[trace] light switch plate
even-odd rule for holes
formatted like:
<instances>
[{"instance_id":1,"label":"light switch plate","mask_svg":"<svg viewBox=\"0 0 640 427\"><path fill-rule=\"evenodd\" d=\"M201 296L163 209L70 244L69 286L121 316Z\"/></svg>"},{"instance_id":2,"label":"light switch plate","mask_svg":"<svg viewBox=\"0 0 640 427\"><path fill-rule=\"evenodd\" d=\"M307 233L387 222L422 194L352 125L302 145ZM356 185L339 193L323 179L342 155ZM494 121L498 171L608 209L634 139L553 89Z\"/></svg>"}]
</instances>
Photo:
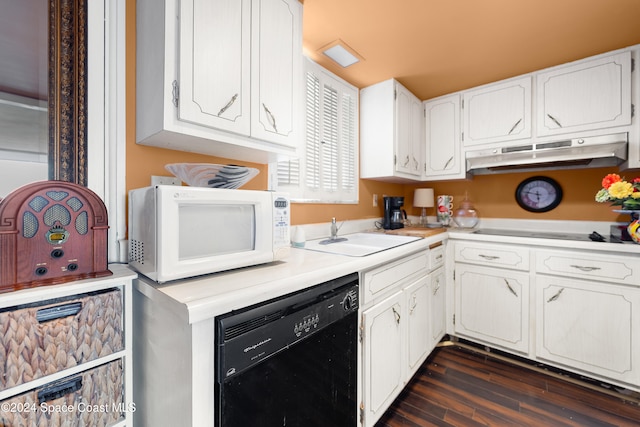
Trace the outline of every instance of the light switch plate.
<instances>
[{"instance_id":1,"label":"light switch plate","mask_svg":"<svg viewBox=\"0 0 640 427\"><path fill-rule=\"evenodd\" d=\"M178 186L182 185L182 183L180 179L176 177L170 176L151 176L151 184L152 186L159 185L174 185Z\"/></svg>"}]
</instances>

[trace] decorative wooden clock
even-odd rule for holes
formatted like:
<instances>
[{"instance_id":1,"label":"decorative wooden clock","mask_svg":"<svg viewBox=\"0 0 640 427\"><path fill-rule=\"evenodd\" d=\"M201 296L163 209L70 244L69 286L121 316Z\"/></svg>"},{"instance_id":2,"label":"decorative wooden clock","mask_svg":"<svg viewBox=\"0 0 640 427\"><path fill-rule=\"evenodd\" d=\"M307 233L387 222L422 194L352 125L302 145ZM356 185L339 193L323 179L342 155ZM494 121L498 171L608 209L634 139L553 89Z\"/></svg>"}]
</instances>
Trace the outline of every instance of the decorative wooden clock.
<instances>
[{"instance_id":1,"label":"decorative wooden clock","mask_svg":"<svg viewBox=\"0 0 640 427\"><path fill-rule=\"evenodd\" d=\"M528 211L537 213L550 211L559 205L562 199L563 194L561 186L553 179L545 176L535 176L526 179L520 183L515 192L515 197L518 204L524 209Z\"/></svg>"}]
</instances>

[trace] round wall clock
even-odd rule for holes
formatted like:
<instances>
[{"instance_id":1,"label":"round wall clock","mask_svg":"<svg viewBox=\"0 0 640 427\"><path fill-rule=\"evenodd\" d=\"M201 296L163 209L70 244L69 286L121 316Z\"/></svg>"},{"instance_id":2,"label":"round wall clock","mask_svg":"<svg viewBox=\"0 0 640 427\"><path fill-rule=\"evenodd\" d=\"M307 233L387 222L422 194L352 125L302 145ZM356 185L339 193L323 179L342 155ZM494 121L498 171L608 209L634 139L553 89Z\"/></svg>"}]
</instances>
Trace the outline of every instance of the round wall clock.
<instances>
[{"instance_id":1,"label":"round wall clock","mask_svg":"<svg viewBox=\"0 0 640 427\"><path fill-rule=\"evenodd\" d=\"M526 179L519 184L516 190L515 195L516 201L522 208L531 212L546 212L551 210L559 205L562 199L562 189L558 183L551 178L543 176L535 176Z\"/></svg>"}]
</instances>

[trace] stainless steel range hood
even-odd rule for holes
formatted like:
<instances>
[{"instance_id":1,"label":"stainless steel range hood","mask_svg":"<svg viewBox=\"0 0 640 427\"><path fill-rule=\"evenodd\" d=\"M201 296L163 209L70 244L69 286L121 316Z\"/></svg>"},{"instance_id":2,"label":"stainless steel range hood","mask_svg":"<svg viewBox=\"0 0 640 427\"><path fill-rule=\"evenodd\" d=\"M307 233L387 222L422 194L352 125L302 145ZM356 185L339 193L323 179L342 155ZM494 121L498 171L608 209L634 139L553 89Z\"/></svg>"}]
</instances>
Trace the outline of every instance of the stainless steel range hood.
<instances>
[{"instance_id":1,"label":"stainless steel range hood","mask_svg":"<svg viewBox=\"0 0 640 427\"><path fill-rule=\"evenodd\" d=\"M620 133L609 135L550 142L544 142L508 147L470 151L466 152L466 168L469 173L476 174L502 173L526 170L542 170L567 168L605 167L619 165L627 159L628 133Z\"/></svg>"}]
</instances>

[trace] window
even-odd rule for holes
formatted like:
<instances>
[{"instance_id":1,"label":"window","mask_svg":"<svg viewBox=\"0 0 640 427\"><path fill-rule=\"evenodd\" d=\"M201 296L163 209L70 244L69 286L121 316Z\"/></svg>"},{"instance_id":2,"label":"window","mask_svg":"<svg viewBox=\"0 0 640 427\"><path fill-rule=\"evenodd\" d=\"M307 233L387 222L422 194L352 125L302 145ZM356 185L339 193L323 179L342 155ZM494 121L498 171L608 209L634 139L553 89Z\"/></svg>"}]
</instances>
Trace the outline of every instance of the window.
<instances>
[{"instance_id":1,"label":"window","mask_svg":"<svg viewBox=\"0 0 640 427\"><path fill-rule=\"evenodd\" d=\"M304 147L300 159L277 162L277 190L289 192L293 202L333 203L358 203L358 90L307 58L305 64L305 84L306 82Z\"/></svg>"}]
</instances>

